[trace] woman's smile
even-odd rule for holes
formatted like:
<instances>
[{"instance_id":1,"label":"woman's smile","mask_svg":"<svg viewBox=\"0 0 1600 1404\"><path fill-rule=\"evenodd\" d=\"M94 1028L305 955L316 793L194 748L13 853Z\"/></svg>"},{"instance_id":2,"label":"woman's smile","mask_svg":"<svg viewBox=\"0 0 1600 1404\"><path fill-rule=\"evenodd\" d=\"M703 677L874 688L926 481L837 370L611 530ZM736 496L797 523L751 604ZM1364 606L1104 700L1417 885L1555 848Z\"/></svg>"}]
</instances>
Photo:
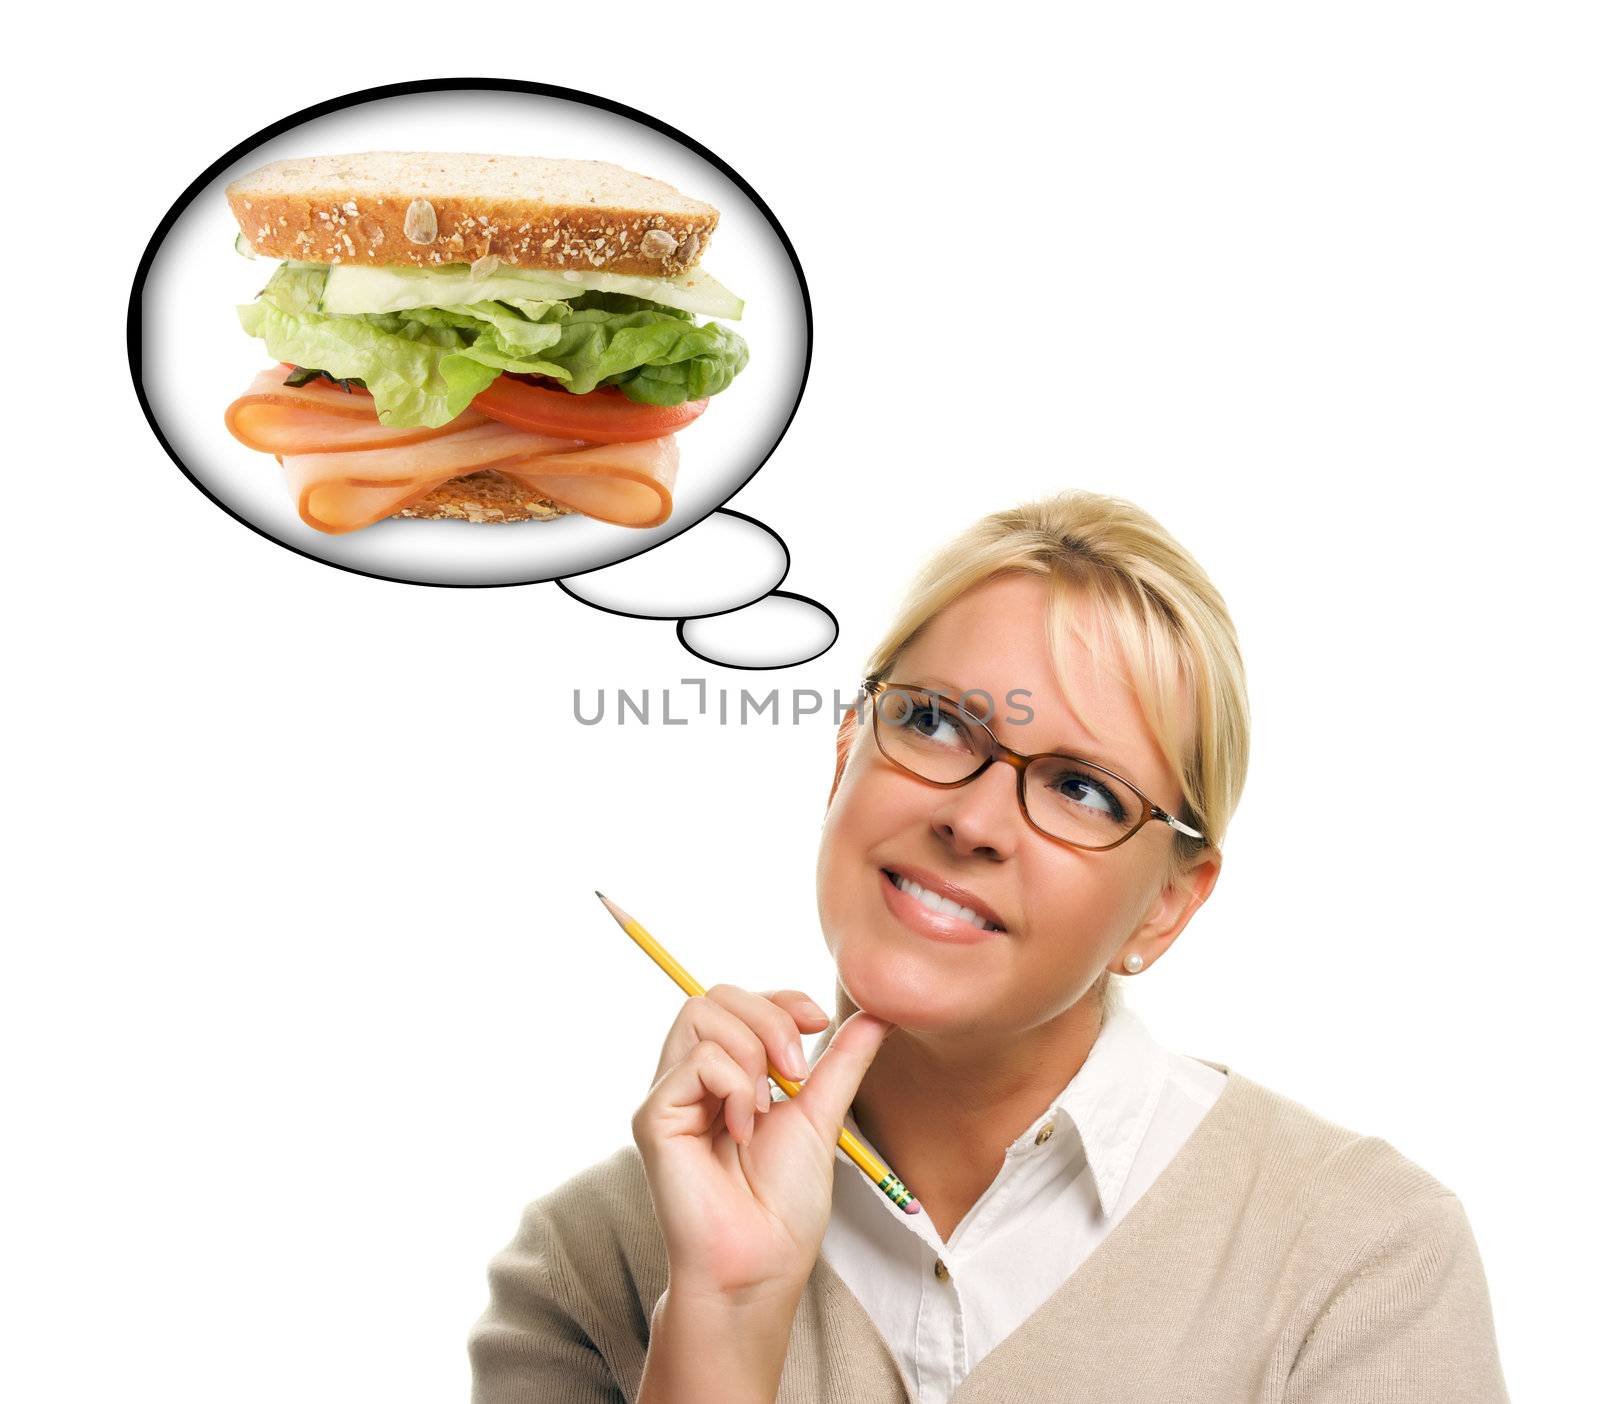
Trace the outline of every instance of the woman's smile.
<instances>
[{"instance_id":1,"label":"woman's smile","mask_svg":"<svg viewBox=\"0 0 1600 1404\"><path fill-rule=\"evenodd\" d=\"M904 926L919 935L936 940L967 944L985 941L1003 933L1003 928L988 907L965 905L957 897L940 895L940 880L920 869L899 870L881 867L878 871L878 882L886 905Z\"/></svg>"}]
</instances>

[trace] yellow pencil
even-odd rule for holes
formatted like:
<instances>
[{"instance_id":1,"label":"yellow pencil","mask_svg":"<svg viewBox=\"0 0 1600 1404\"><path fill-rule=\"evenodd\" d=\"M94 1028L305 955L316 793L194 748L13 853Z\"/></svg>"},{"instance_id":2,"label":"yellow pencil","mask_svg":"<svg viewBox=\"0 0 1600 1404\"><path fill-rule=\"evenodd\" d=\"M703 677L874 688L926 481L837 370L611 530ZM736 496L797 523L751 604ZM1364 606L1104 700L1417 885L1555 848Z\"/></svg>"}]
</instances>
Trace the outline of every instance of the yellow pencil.
<instances>
[{"instance_id":1,"label":"yellow pencil","mask_svg":"<svg viewBox=\"0 0 1600 1404\"><path fill-rule=\"evenodd\" d=\"M852 1160L890 1199L908 1215L919 1213L921 1207L900 1179L891 1173L848 1129L842 1128L837 1143ZM704 995L705 989L636 921L596 889L596 895L623 929L678 986L690 996ZM768 1074L791 1099L799 1095L800 1087L768 1063Z\"/></svg>"}]
</instances>

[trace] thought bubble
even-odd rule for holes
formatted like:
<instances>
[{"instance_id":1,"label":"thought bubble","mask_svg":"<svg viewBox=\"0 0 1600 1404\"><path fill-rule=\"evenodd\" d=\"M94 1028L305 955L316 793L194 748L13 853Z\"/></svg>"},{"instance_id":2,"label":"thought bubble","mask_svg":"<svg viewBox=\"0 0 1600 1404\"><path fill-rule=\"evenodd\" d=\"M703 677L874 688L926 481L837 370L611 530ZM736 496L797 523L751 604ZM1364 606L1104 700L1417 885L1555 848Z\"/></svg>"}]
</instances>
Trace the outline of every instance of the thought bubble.
<instances>
[{"instance_id":1,"label":"thought bubble","mask_svg":"<svg viewBox=\"0 0 1600 1404\"><path fill-rule=\"evenodd\" d=\"M148 243L129 302L129 357L139 401L164 450L197 488L233 519L291 551L353 573L410 584L480 588L571 580L568 593L601 609L684 621L752 607L771 594L787 569L787 553L775 533L739 513L720 511L774 453L798 407L810 363L811 311L803 273L785 231L752 186L705 147L653 117L594 95L513 80L473 79L396 84L342 96L291 115L244 140L209 166L177 198ZM252 304L285 254L250 261L234 249L242 228L223 193L228 183L272 161L346 152L494 152L610 162L668 184L719 213L699 267L744 300L743 316L729 324L749 346L749 362L695 419L672 430L678 468L657 475L671 490L670 512L657 526L601 521L607 499L579 494L552 520L495 521L495 498L464 504L472 520L424 520L380 514L369 524L331 531L289 469L235 438L223 414L281 359L241 327L236 306ZM282 454L301 475L307 458L350 465L339 491L371 486L358 450L289 449ZM699 525L708 529L638 576L612 569L647 559ZM549 376L502 377L506 387L559 388ZM816 632L801 630L788 654L808 650ZM420 443L408 447L405 472L422 459ZM711 567L727 552L735 553L737 570ZM464 474L444 484L456 490L472 484ZM318 301L315 315L346 315ZM630 582L655 580L654 595ZM577 450L608 447L579 439ZM721 317L696 313L701 327ZM315 385L334 396L333 381Z\"/></svg>"}]
</instances>

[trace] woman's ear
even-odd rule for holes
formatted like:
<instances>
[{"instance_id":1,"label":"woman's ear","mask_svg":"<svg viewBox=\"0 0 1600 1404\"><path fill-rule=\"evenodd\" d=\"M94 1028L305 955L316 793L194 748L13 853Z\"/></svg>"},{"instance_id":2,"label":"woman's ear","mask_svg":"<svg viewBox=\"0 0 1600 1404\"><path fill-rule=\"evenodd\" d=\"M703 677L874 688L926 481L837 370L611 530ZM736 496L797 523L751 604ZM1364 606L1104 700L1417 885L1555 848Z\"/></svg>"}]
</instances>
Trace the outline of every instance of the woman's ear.
<instances>
[{"instance_id":1,"label":"woman's ear","mask_svg":"<svg viewBox=\"0 0 1600 1404\"><path fill-rule=\"evenodd\" d=\"M836 740L836 770L826 807L830 808L839 785L847 762L850 749L854 741L859 719L856 710L852 707L846 714L839 727Z\"/></svg>"}]
</instances>

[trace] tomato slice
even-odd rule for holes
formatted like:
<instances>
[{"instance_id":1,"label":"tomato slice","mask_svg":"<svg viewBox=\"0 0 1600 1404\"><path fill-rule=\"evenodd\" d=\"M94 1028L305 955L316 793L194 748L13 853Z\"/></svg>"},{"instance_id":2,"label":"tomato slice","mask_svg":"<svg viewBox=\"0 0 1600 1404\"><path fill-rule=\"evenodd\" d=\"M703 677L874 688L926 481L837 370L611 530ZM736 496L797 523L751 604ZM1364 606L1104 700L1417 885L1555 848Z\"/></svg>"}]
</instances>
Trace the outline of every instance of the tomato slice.
<instances>
[{"instance_id":1,"label":"tomato slice","mask_svg":"<svg viewBox=\"0 0 1600 1404\"><path fill-rule=\"evenodd\" d=\"M627 443L659 438L684 428L704 412L709 401L701 400L666 408L636 403L611 386L580 395L562 389L536 385L503 374L473 400L473 408L501 422L529 431L599 443Z\"/></svg>"}]
</instances>

